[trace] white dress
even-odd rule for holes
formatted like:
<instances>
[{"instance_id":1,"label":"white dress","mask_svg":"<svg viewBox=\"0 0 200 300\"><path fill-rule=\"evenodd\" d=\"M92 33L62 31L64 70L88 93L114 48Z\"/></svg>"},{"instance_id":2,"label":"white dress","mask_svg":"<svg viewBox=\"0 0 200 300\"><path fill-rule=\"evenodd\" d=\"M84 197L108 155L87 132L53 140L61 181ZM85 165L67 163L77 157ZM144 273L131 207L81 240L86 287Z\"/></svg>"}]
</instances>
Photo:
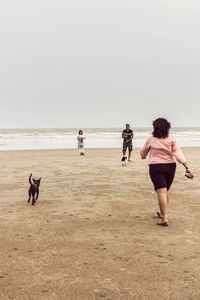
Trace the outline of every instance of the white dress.
<instances>
[{"instance_id":1,"label":"white dress","mask_svg":"<svg viewBox=\"0 0 200 300\"><path fill-rule=\"evenodd\" d=\"M84 147L84 139L85 139L84 135L79 135L77 136L78 144L78 149L82 149L83 151Z\"/></svg>"}]
</instances>

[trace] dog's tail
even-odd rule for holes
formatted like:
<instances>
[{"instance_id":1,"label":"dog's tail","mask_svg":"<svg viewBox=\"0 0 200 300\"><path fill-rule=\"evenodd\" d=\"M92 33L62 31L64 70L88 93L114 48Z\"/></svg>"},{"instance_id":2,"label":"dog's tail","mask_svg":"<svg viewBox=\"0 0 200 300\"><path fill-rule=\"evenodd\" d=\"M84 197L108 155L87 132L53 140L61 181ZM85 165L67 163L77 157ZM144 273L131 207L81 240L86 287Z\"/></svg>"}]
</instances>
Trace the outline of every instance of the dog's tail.
<instances>
[{"instance_id":1,"label":"dog's tail","mask_svg":"<svg viewBox=\"0 0 200 300\"><path fill-rule=\"evenodd\" d=\"M32 184L31 180L32 176L32 172L29 177L29 183Z\"/></svg>"}]
</instances>

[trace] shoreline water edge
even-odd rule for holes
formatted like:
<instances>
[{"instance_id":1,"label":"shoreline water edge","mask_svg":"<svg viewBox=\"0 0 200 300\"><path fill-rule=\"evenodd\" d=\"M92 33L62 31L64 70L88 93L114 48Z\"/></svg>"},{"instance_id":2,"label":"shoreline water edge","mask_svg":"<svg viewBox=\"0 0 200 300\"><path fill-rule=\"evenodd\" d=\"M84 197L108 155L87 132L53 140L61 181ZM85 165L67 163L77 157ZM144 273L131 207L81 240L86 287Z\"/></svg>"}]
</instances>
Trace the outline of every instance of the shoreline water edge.
<instances>
[{"instance_id":1,"label":"shoreline water edge","mask_svg":"<svg viewBox=\"0 0 200 300\"><path fill-rule=\"evenodd\" d=\"M36 129L0 129L0 151L13 150L31 150L54 149L77 149L77 138L78 129L74 128L69 129L65 128L45 129L40 128ZM121 133L123 129L117 128L85 128L83 130L86 136L85 145L86 148L121 148L122 144ZM174 128L171 132L181 147L200 147L200 128L196 127L194 128ZM152 130L151 128L133 128L134 132L134 148L141 148L147 137L151 134Z\"/></svg>"}]
</instances>

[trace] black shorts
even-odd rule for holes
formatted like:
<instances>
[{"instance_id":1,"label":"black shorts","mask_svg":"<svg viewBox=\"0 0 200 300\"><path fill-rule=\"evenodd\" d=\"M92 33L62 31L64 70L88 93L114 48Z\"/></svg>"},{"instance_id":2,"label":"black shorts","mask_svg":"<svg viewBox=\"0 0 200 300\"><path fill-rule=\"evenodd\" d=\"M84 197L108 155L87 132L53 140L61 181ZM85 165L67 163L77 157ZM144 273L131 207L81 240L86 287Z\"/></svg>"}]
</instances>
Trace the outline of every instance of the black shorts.
<instances>
[{"instance_id":1,"label":"black shorts","mask_svg":"<svg viewBox=\"0 0 200 300\"><path fill-rule=\"evenodd\" d=\"M153 164L149 165L149 174L152 181L154 185L154 189L156 190L162 188L167 188L168 191L174 179L176 168L176 163L168 163L166 164Z\"/></svg>"},{"instance_id":2,"label":"black shorts","mask_svg":"<svg viewBox=\"0 0 200 300\"><path fill-rule=\"evenodd\" d=\"M128 147L129 152L130 151L132 151L132 141L128 141L130 142L123 142L123 151L126 151Z\"/></svg>"}]
</instances>

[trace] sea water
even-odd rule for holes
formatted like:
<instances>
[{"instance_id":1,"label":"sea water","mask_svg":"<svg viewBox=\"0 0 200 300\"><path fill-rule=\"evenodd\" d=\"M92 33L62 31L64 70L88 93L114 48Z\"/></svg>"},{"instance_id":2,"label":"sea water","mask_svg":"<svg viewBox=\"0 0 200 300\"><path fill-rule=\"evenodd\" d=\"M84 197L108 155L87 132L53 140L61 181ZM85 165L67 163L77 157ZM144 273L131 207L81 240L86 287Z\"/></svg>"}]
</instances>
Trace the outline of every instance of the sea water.
<instances>
[{"instance_id":1,"label":"sea water","mask_svg":"<svg viewBox=\"0 0 200 300\"><path fill-rule=\"evenodd\" d=\"M79 129L73 128L67 128L45 129L40 128L36 129L0 129L0 150L14 150L49 149L77 149L77 135ZM85 148L122 148L122 142L121 135L123 128L88 128L82 129L86 138L85 143ZM200 147L200 128L174 128L171 132L176 139L179 145L183 147ZM152 128L133 128L134 132L134 136L133 145L135 148L142 147L147 137L151 135Z\"/></svg>"}]
</instances>

